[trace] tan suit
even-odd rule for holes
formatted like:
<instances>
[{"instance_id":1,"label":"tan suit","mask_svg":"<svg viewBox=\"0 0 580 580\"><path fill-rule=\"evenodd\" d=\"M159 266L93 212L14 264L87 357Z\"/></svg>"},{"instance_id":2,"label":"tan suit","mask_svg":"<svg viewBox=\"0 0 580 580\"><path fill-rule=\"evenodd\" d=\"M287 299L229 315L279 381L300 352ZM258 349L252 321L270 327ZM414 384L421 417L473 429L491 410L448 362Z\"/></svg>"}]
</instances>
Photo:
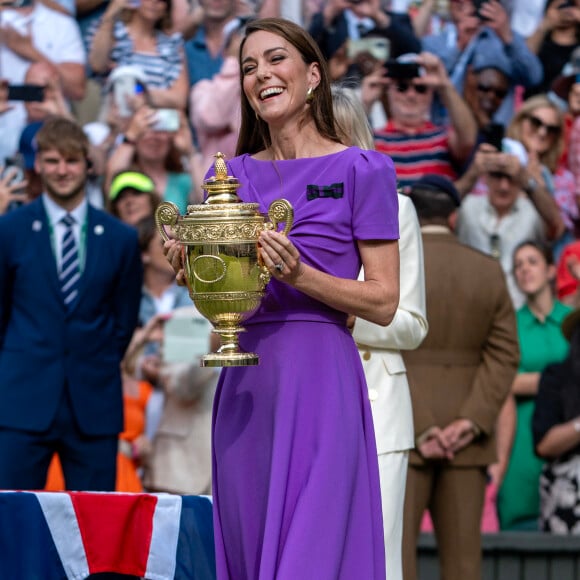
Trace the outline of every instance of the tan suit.
<instances>
[{"instance_id":1,"label":"tan suit","mask_svg":"<svg viewBox=\"0 0 580 580\"><path fill-rule=\"evenodd\" d=\"M411 452L406 494L403 544L404 580L416 580L416 543L423 511L429 507L437 535L442 580L477 580L481 575L480 523L486 482L486 466L496 460L494 428L499 411L508 393L517 369L519 354L514 311L501 267L496 260L459 243L450 231L431 226L423 236L429 334L418 349L404 353L411 392L416 438L434 426L443 428L457 418L469 418L481 431L480 437L458 453L452 461L426 461L415 451Z\"/></svg>"},{"instance_id":2,"label":"tan suit","mask_svg":"<svg viewBox=\"0 0 580 580\"><path fill-rule=\"evenodd\" d=\"M165 397L162 415L152 443L152 450L143 478L145 488L150 491L197 495L202 494L211 494L211 422L214 395L219 377L219 369L200 367L197 361L192 363L179 362L165 363L162 369ZM173 317L202 318L196 308L192 306L179 308L173 311Z\"/></svg>"}]
</instances>

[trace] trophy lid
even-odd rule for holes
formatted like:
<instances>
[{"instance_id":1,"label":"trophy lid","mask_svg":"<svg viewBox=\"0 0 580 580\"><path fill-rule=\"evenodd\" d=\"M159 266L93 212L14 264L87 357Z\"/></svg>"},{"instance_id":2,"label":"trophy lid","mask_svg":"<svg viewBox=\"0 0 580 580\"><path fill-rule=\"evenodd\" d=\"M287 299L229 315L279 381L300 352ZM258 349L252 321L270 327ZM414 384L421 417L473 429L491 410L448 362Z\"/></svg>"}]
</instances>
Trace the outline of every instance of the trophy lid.
<instances>
[{"instance_id":1,"label":"trophy lid","mask_svg":"<svg viewBox=\"0 0 580 580\"><path fill-rule=\"evenodd\" d=\"M214 171L215 175L205 180L202 187L207 193L207 197L203 204L209 204L240 203L241 201L236 191L241 185L238 179L228 175L224 154L219 152L214 156L216 160L214 164Z\"/></svg>"}]
</instances>

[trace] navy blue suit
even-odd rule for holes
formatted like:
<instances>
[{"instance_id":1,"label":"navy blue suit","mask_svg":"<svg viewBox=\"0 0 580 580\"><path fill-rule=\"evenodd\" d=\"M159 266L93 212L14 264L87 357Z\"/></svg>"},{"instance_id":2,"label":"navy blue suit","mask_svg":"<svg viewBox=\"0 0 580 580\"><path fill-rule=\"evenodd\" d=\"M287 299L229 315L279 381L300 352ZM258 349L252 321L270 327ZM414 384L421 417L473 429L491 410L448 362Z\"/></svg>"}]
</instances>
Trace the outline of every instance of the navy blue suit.
<instances>
[{"instance_id":1,"label":"navy blue suit","mask_svg":"<svg viewBox=\"0 0 580 580\"><path fill-rule=\"evenodd\" d=\"M13 481L3 479L6 446L10 433L44 436L48 446L54 443L56 451L62 443L51 436L51 431L59 421L70 421L62 413L68 414L79 439L94 440L104 437L113 442L124 427L120 362L136 326L142 285L142 266L136 231L103 211L88 206L86 234L86 256L77 300L69 312L65 307L59 285L56 262L52 249L49 221L40 198L0 218L0 446L0 488ZM19 462L38 461L37 470L45 470L44 454L31 452L31 457L21 457ZM38 487L38 481L29 479L18 488Z\"/></svg>"}]
</instances>

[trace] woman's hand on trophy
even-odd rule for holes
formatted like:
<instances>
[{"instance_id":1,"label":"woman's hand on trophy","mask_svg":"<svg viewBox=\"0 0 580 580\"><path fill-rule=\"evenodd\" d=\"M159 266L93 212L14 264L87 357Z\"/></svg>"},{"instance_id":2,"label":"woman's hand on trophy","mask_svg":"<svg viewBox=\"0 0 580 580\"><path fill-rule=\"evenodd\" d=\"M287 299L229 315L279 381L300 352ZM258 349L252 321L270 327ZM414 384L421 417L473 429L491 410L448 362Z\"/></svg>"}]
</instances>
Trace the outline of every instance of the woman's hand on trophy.
<instances>
[{"instance_id":1,"label":"woman's hand on trophy","mask_svg":"<svg viewBox=\"0 0 580 580\"><path fill-rule=\"evenodd\" d=\"M290 240L282 233L271 230L265 230L260 233L259 243L261 256L266 266L274 277L293 285L296 280L301 273L302 265L299 252Z\"/></svg>"},{"instance_id":2,"label":"woman's hand on trophy","mask_svg":"<svg viewBox=\"0 0 580 580\"><path fill-rule=\"evenodd\" d=\"M183 267L182 246L177 240L172 239L164 242L163 249L164 254L170 263L176 275L176 283L180 286L186 286L186 281L185 272Z\"/></svg>"}]
</instances>

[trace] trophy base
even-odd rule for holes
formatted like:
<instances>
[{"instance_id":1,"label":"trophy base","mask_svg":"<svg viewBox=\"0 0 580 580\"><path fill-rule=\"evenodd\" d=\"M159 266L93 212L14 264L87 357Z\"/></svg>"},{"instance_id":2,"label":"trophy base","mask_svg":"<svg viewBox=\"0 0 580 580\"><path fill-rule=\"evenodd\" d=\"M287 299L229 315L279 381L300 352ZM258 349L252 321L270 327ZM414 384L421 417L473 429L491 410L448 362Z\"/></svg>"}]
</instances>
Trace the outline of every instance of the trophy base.
<instances>
[{"instance_id":1,"label":"trophy base","mask_svg":"<svg viewBox=\"0 0 580 580\"><path fill-rule=\"evenodd\" d=\"M231 367L254 366L259 364L259 357L256 353L234 352L225 353L211 353L203 356L201 362L201 367Z\"/></svg>"}]
</instances>

